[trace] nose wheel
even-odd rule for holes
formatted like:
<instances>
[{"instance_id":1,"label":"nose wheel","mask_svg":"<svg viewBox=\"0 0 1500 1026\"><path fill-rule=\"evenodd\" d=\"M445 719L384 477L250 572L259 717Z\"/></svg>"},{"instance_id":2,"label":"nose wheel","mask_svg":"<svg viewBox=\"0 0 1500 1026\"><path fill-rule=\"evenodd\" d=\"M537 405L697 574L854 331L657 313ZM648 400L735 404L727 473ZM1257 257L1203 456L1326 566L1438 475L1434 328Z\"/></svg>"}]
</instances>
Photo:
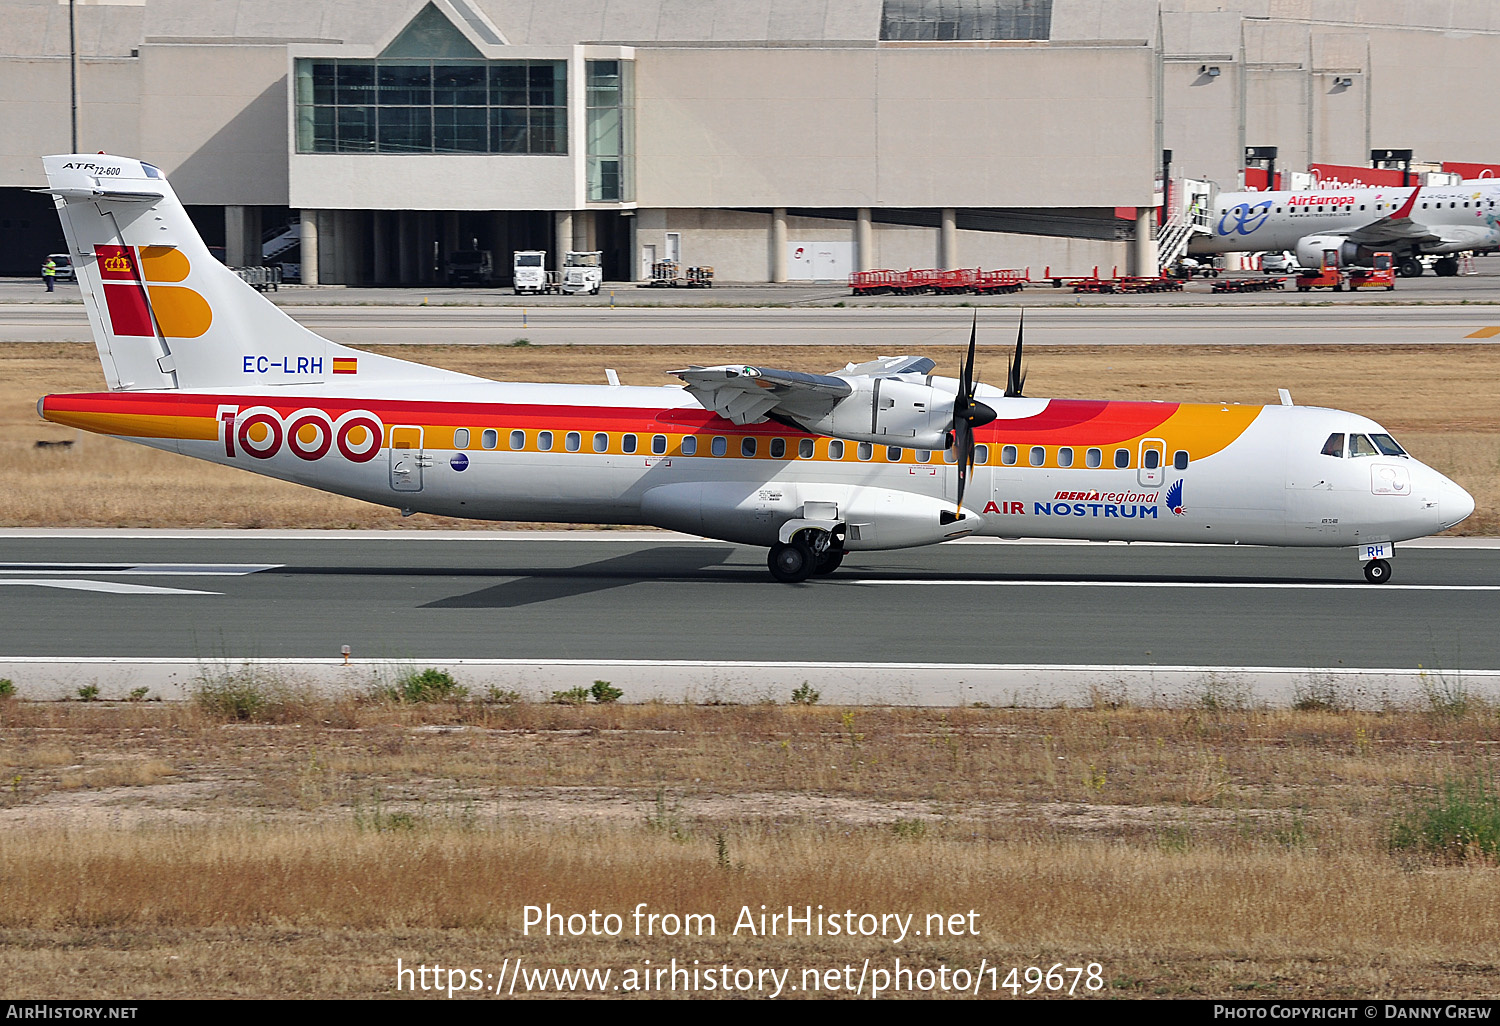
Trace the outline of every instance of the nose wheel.
<instances>
[{"instance_id":1,"label":"nose wheel","mask_svg":"<svg viewBox=\"0 0 1500 1026\"><path fill-rule=\"evenodd\" d=\"M1374 584L1386 583L1390 579L1392 571L1390 561L1383 559L1375 559L1367 563L1364 568L1364 572L1367 582Z\"/></svg>"}]
</instances>

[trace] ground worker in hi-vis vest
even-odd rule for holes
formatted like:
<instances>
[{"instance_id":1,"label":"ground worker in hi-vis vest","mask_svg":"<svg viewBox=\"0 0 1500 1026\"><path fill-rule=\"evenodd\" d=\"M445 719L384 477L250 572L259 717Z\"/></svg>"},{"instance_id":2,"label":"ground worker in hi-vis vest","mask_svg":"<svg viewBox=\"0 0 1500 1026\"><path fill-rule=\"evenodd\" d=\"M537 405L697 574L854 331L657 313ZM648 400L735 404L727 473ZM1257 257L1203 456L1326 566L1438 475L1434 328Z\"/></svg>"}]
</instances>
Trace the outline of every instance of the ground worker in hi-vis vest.
<instances>
[{"instance_id":1,"label":"ground worker in hi-vis vest","mask_svg":"<svg viewBox=\"0 0 1500 1026\"><path fill-rule=\"evenodd\" d=\"M50 256L42 266L41 271L42 277L47 290L49 293L54 291L57 266L54 260Z\"/></svg>"}]
</instances>

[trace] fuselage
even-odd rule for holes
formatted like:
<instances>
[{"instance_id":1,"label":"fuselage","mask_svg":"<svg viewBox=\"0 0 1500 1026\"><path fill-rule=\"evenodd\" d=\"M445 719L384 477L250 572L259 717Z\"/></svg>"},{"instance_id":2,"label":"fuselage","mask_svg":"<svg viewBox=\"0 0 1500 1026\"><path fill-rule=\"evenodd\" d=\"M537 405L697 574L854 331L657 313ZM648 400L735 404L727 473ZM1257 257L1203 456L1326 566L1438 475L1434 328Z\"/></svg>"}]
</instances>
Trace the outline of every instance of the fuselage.
<instances>
[{"instance_id":1,"label":"fuselage","mask_svg":"<svg viewBox=\"0 0 1500 1026\"><path fill-rule=\"evenodd\" d=\"M1345 235L1394 215L1411 196L1413 187L1379 187L1291 192L1245 192L1220 194L1208 214L1207 234L1194 235L1189 247L1191 253L1207 253L1296 250L1299 241L1311 235ZM1498 226L1500 185L1469 182L1446 186L1421 187L1408 215L1410 220L1425 227L1438 238L1419 243L1398 241L1371 244L1372 248L1425 253L1448 253L1500 245L1500 230Z\"/></svg>"},{"instance_id":2,"label":"fuselage","mask_svg":"<svg viewBox=\"0 0 1500 1026\"><path fill-rule=\"evenodd\" d=\"M982 385L977 395L999 415L976 432L979 446L964 505L976 517L944 524L938 513L952 508L957 476L952 453L815 436L774 422L738 426L704 409L682 388L468 382L445 385L436 399L430 386L384 384L354 397L329 384L284 391L137 391L47 396L39 406L45 419L401 509L485 520L654 525L747 544L774 545L781 526L818 508L847 524L846 550L885 549L939 542L958 535L1343 547L1409 539L1443 530L1468 516L1474 504L1464 489L1401 451L1378 424L1358 415L1312 407L1009 398Z\"/></svg>"}]
</instances>

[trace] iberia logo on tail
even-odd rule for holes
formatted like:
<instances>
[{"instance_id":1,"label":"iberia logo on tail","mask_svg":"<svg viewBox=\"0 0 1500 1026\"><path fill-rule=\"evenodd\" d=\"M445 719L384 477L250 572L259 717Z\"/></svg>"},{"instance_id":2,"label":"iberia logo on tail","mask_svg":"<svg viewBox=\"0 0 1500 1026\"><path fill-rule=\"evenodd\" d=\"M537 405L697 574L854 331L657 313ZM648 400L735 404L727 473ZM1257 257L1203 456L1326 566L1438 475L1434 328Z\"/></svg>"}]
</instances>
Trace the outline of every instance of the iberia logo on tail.
<instances>
[{"instance_id":1,"label":"iberia logo on tail","mask_svg":"<svg viewBox=\"0 0 1500 1026\"><path fill-rule=\"evenodd\" d=\"M212 322L212 311L204 297L193 289L174 284L187 278L191 268L187 257L174 247L150 246L140 248L138 256L133 246L95 244L94 250L113 333L124 336L155 336L158 327L164 337L185 339L203 336Z\"/></svg>"}]
</instances>

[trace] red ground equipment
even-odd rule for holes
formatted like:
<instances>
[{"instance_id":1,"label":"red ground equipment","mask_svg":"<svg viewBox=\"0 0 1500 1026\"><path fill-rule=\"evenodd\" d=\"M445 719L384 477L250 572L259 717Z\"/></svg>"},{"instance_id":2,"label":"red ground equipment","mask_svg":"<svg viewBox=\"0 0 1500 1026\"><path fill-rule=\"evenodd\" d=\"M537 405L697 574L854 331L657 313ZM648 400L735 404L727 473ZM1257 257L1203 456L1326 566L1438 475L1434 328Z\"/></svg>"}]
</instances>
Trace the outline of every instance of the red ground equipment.
<instances>
[{"instance_id":1,"label":"red ground equipment","mask_svg":"<svg viewBox=\"0 0 1500 1026\"><path fill-rule=\"evenodd\" d=\"M1322 265L1318 270L1306 270L1295 279L1298 292L1305 292L1315 288L1329 288L1335 291L1343 291L1345 286L1345 275L1339 266L1337 249L1327 249L1323 250Z\"/></svg>"},{"instance_id":2,"label":"red ground equipment","mask_svg":"<svg viewBox=\"0 0 1500 1026\"><path fill-rule=\"evenodd\" d=\"M1351 290L1367 288L1381 288L1392 292L1395 288L1395 272L1392 254L1388 252L1378 252L1373 255L1373 267L1350 268L1348 284Z\"/></svg>"}]
</instances>

